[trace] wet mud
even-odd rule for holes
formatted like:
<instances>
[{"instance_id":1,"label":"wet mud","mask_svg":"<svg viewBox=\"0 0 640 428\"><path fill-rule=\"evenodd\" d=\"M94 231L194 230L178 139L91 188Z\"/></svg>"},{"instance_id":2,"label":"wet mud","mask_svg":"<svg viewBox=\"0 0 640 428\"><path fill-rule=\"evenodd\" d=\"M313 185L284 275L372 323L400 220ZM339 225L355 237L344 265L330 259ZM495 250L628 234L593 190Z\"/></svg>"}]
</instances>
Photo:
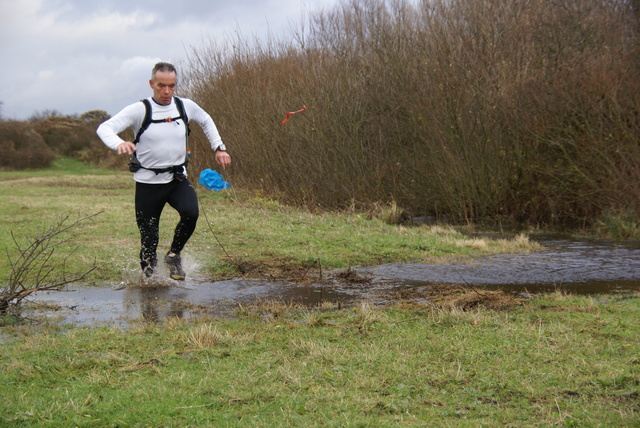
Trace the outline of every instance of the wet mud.
<instances>
[{"instance_id":1,"label":"wet mud","mask_svg":"<svg viewBox=\"0 0 640 428\"><path fill-rule=\"evenodd\" d=\"M125 325L138 320L158 321L171 317L187 318L233 316L243 306L274 302L310 308L328 303L345 306L366 300L380 305L399 300L420 303L451 301L464 309L480 304L498 308L518 303L518 296L560 290L576 294L592 294L640 292L640 242L616 242L542 239L545 250L531 254L501 255L441 264L403 263L351 269L338 272L326 272L316 277L310 272L303 281L276 281L272 279L238 279L214 282L186 283L174 282L157 285L118 287L79 286L56 292L40 292L33 297L29 306L30 316L77 325Z\"/></svg>"}]
</instances>

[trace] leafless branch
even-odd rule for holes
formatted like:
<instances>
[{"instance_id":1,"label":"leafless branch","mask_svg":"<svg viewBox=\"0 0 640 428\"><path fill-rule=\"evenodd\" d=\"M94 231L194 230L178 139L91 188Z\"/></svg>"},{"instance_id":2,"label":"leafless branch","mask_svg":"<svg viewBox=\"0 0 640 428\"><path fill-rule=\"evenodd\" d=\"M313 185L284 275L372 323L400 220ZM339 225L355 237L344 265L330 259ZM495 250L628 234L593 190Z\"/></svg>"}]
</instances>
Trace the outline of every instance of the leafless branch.
<instances>
[{"instance_id":1,"label":"leafless branch","mask_svg":"<svg viewBox=\"0 0 640 428\"><path fill-rule=\"evenodd\" d=\"M81 223L95 217L101 212L71 220L69 215L60 217L42 231L36 231L35 236L31 238L27 237L27 243L23 246L12 230L11 235L18 256L12 256L8 248L7 253L10 266L10 272L4 287L0 291L0 314L5 314L11 311L16 312L23 300L37 291L50 290L59 290L66 285L84 280L96 267L96 260L88 267L73 269L70 266L71 257L76 253L77 248L65 249L64 245L70 245L74 236L67 235Z\"/></svg>"}]
</instances>

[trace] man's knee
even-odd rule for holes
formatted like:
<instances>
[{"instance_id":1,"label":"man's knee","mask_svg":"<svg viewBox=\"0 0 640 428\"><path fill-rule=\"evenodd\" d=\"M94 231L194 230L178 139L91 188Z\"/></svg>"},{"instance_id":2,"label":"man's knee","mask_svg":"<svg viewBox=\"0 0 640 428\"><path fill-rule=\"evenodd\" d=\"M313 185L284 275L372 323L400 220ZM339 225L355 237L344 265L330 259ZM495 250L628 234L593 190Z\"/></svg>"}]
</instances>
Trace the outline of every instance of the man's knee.
<instances>
[{"instance_id":1,"label":"man's knee","mask_svg":"<svg viewBox=\"0 0 640 428\"><path fill-rule=\"evenodd\" d=\"M194 206L187 207L179 211L179 214L182 222L196 222L199 216L199 209L197 205Z\"/></svg>"}]
</instances>

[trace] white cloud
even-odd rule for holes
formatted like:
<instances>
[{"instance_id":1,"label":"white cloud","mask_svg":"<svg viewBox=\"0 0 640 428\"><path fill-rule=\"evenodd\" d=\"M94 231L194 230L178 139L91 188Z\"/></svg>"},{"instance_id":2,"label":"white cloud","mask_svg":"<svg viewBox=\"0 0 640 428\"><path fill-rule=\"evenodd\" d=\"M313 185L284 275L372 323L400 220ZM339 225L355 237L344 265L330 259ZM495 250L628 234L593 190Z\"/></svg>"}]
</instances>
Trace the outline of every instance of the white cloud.
<instances>
[{"instance_id":1,"label":"white cloud","mask_svg":"<svg viewBox=\"0 0 640 428\"><path fill-rule=\"evenodd\" d=\"M140 76L142 72L143 72L150 76L150 71L154 64L155 64L161 60L160 58L143 57L137 56L138 57L129 58L125 59L117 70L116 73L120 76L125 77L129 77Z\"/></svg>"},{"instance_id":2,"label":"white cloud","mask_svg":"<svg viewBox=\"0 0 640 428\"><path fill-rule=\"evenodd\" d=\"M0 0L0 55L5 65L4 84L0 86L0 99L3 117L24 120L37 111L56 110L64 114L80 114L88 110L101 109L113 114L125 106L149 94L148 79L152 67L158 60L171 61L178 65L194 48L198 49L212 39L223 40L239 32L243 38L264 37L269 31L276 35L290 32L290 26L301 21L304 13L317 7L334 5L340 0L308 0L185 0L177 2L173 0L104 0L97 2L82 0Z\"/></svg>"}]
</instances>

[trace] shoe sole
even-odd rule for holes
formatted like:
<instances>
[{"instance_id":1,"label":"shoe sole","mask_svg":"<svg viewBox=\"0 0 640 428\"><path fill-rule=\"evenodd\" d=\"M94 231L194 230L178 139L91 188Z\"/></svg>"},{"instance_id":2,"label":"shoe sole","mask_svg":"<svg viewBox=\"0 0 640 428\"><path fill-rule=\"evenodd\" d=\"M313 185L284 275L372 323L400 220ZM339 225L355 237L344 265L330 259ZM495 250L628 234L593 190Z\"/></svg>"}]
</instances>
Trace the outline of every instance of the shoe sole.
<instances>
[{"instance_id":1,"label":"shoe sole","mask_svg":"<svg viewBox=\"0 0 640 428\"><path fill-rule=\"evenodd\" d=\"M171 278L175 280L182 281L184 281L186 277L186 275L175 274L171 274L170 277Z\"/></svg>"}]
</instances>

